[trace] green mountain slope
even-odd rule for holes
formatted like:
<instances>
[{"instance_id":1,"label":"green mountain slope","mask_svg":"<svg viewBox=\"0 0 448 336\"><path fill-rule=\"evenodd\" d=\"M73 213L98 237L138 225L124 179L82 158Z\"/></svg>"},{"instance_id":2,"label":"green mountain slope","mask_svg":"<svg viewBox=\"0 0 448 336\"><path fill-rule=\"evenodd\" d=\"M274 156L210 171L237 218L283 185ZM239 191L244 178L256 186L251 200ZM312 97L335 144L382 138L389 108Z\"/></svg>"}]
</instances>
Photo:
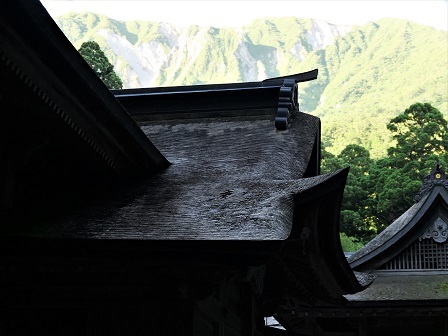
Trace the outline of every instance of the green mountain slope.
<instances>
[{"instance_id":1,"label":"green mountain slope","mask_svg":"<svg viewBox=\"0 0 448 336\"><path fill-rule=\"evenodd\" d=\"M315 68L319 69L318 80L301 84L299 94L301 110L317 115L322 119L322 139L329 152L337 154L347 145L353 143L366 147L374 158L384 156L392 138L386 128L388 121L416 102L429 102L448 117L448 33L400 19L385 19L359 27L336 26L321 21L291 17L258 19L243 28L220 28L193 26L181 27L161 22L119 21L91 13L73 13L56 18L56 22L77 49L84 41L93 40L99 43L127 87L167 86L252 81L306 71Z\"/></svg>"},{"instance_id":2,"label":"green mountain slope","mask_svg":"<svg viewBox=\"0 0 448 336\"><path fill-rule=\"evenodd\" d=\"M373 156L378 157L384 153L384 148L392 144L384 126L392 117L398 115L415 102L429 102L447 116L448 92L448 66L447 33L445 32L399 20L385 19L357 30L338 40L325 50L325 62L329 80L320 98L321 103L313 112L326 121L323 125L324 141L334 152L338 152L351 143L361 144L370 150Z\"/></svg>"}]
</instances>

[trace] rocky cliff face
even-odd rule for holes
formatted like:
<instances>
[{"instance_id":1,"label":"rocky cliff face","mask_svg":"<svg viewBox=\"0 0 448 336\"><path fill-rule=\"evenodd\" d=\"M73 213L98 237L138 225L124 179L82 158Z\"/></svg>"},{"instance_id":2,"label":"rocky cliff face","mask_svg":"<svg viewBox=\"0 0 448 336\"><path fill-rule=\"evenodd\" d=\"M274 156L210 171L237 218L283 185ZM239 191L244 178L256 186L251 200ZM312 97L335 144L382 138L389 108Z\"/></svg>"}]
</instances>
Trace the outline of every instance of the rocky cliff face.
<instances>
[{"instance_id":1,"label":"rocky cliff face","mask_svg":"<svg viewBox=\"0 0 448 336\"><path fill-rule=\"evenodd\" d=\"M447 116L446 90L448 82L447 32L398 19L385 19L359 27L333 25L322 21L291 17L258 19L241 28L222 28L193 26L178 26L166 23L136 21L124 22L90 13L64 15L55 20L77 50L84 41L93 40L99 43L127 88L246 82L303 72L318 68L319 75L317 80L300 84L299 101L301 111L312 113L322 119L322 140L327 149L336 154L349 144L359 144L368 149L373 157L382 157L393 142L390 134L385 127L388 121L416 102L429 102Z\"/></svg>"},{"instance_id":2,"label":"rocky cliff face","mask_svg":"<svg viewBox=\"0 0 448 336\"><path fill-rule=\"evenodd\" d=\"M106 45L106 50L115 54L115 62L114 66L117 72L122 79L124 84L124 88L133 88L154 86L158 75L168 62L169 54L161 43L157 41L150 41L142 42L137 45L131 44L126 38L104 28L98 29L98 35L105 39Z\"/></svg>"},{"instance_id":3,"label":"rocky cliff face","mask_svg":"<svg viewBox=\"0 0 448 336\"><path fill-rule=\"evenodd\" d=\"M291 22L288 33L281 24L281 19L266 19L261 22L255 23L263 34L257 39L250 36L251 26L239 28L220 28L193 26L176 26L166 23L154 23L148 28L139 22L135 24L119 22L91 13L81 13L59 17L56 21L76 47L89 38L98 41L108 57L112 62L118 75L122 78L125 88L214 83L263 80L271 75L284 75L277 68L278 62L288 62L291 58L300 62L304 60L309 52L326 48L338 37L343 36L351 30L351 26L339 26L316 20L303 20L288 18ZM214 57L214 65L205 67L199 63L212 56L214 50L221 54L218 58ZM281 35L289 35L290 47L285 51ZM93 22L87 31L86 21ZM79 34L73 33L85 29ZM148 29L151 33L146 35Z\"/></svg>"}]
</instances>

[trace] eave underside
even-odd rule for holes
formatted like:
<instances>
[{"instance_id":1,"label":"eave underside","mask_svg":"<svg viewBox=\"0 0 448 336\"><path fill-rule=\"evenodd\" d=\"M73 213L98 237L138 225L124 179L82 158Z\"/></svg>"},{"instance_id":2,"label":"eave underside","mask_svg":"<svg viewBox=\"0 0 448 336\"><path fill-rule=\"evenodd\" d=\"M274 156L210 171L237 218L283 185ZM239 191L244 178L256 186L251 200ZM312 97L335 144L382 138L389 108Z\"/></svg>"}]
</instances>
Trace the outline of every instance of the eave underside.
<instances>
[{"instance_id":1,"label":"eave underside","mask_svg":"<svg viewBox=\"0 0 448 336\"><path fill-rule=\"evenodd\" d=\"M2 216L5 212L14 214L7 221L26 212L57 211L69 203L79 201L86 197L80 193L90 194L95 188L104 187L143 175L148 175L166 167L169 163L154 146L67 39L38 1L18 1L7 2L0 14L0 71L1 147L2 174L0 184L1 192L0 207Z\"/></svg>"}]
</instances>

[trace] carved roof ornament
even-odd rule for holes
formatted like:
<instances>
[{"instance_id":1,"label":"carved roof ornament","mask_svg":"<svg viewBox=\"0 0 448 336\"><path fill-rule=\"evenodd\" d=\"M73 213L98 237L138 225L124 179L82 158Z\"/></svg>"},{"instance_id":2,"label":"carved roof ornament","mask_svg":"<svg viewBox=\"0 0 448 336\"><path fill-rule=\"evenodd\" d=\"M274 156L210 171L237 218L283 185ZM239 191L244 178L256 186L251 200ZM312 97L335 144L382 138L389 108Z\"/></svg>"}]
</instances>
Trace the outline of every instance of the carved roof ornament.
<instances>
[{"instance_id":1,"label":"carved roof ornament","mask_svg":"<svg viewBox=\"0 0 448 336\"><path fill-rule=\"evenodd\" d=\"M429 175L425 176L422 181L422 186L418 193L414 197L414 202L418 202L436 186L441 185L448 189L448 180L445 171L441 167L439 161L436 162L436 167L431 171Z\"/></svg>"},{"instance_id":2,"label":"carved roof ornament","mask_svg":"<svg viewBox=\"0 0 448 336\"><path fill-rule=\"evenodd\" d=\"M420 240L425 239L431 238L432 237L435 241L439 243L443 243L447 240L448 234L448 225L442 218L438 217L434 222L432 226L421 236L420 235Z\"/></svg>"},{"instance_id":3,"label":"carved roof ornament","mask_svg":"<svg viewBox=\"0 0 448 336\"><path fill-rule=\"evenodd\" d=\"M275 127L280 130L286 130L289 122L289 118L292 110L298 110L298 106L297 99L298 96L297 91L297 86L295 80L291 79L285 79L279 93L279 99L278 104L277 115L275 119Z\"/></svg>"},{"instance_id":4,"label":"carved roof ornament","mask_svg":"<svg viewBox=\"0 0 448 336\"><path fill-rule=\"evenodd\" d=\"M290 119L289 118L294 111L299 111L298 94L297 83L309 81L317 79L318 69L315 69L310 71L298 74L267 79L263 81L263 85L281 84L277 109L277 114L275 118L275 126L277 130L287 130Z\"/></svg>"}]
</instances>

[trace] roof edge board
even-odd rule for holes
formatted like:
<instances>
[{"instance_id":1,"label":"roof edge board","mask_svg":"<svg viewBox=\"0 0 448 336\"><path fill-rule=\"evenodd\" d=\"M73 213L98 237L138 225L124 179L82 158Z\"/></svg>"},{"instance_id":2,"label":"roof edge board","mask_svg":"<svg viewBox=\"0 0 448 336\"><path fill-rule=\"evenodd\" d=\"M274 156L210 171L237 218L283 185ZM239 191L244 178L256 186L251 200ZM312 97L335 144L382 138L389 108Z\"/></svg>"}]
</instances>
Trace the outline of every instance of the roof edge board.
<instances>
[{"instance_id":1,"label":"roof edge board","mask_svg":"<svg viewBox=\"0 0 448 336\"><path fill-rule=\"evenodd\" d=\"M285 79L293 79L297 83L304 82L317 79L318 69L314 69L306 72L289 75L278 77L269 78L262 81L238 82L230 83L210 84L175 86L153 87L138 88L116 89L110 91L116 96L131 94L159 93L160 94L164 93L197 92L216 91L237 90L261 87L277 87L281 86Z\"/></svg>"},{"instance_id":2,"label":"roof edge board","mask_svg":"<svg viewBox=\"0 0 448 336\"><path fill-rule=\"evenodd\" d=\"M192 114L198 118L205 112L219 111L223 115L225 110L244 110L242 116L253 115L269 115L273 112L275 127L279 130L285 130L289 124L291 114L299 110L298 99L297 83L315 79L319 70L315 69L308 72L270 79L260 82L255 82L220 84L203 85L179 87L139 88L135 89L113 90L112 92L115 96L125 107L131 115L141 120L146 116L149 120L155 115L170 115L177 114L176 118L191 118Z\"/></svg>"},{"instance_id":3,"label":"roof edge board","mask_svg":"<svg viewBox=\"0 0 448 336\"><path fill-rule=\"evenodd\" d=\"M25 75L33 81L47 99L52 99L54 104L62 104L61 110L74 122L84 120L77 127L88 133L92 133L94 139L98 136L102 141L93 141L100 147L107 143L103 151L114 150L112 156L119 157L123 164L135 171L156 171L170 164L144 134L135 122L114 97L68 40L39 2L18 0L7 4L6 10L0 13L2 30L1 44L5 54L9 57L14 56L14 60ZM88 107L80 101L79 97L89 96L90 102ZM28 22L33 26L32 30L23 28L23 21Z\"/></svg>"}]
</instances>

